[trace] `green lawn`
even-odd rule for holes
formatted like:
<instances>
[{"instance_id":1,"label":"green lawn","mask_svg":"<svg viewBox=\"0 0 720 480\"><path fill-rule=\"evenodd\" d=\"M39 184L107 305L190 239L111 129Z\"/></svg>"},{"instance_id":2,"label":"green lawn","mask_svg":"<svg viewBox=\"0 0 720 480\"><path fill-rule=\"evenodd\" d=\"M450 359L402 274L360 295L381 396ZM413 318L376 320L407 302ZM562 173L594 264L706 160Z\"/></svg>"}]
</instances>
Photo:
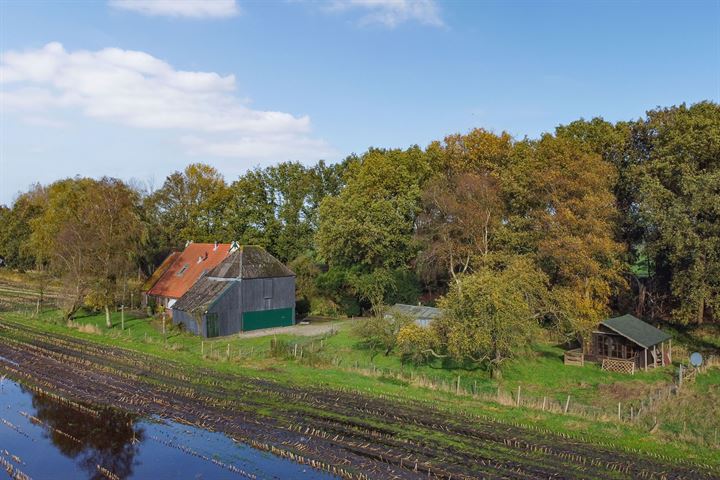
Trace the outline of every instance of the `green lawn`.
<instances>
[{"instance_id":1,"label":"green lawn","mask_svg":"<svg viewBox=\"0 0 720 480\"><path fill-rule=\"evenodd\" d=\"M320 374L332 376L336 373L339 380L347 378L347 370L369 373L376 370L385 383L402 379L410 383L434 385L438 388L454 389L459 375L463 391L491 394L496 392L499 386L503 392L516 392L519 385L524 396L539 397L547 396L562 402L570 394L572 401L612 411L619 401L626 402L642 398L652 389L672 381L673 367L646 372L640 372L633 376L602 371L597 364L589 363L582 367L565 366L562 361L563 349L546 343L535 345L525 356L505 365L502 381L492 380L484 369L444 368L439 361L432 365L416 366L402 362L398 356L374 352L364 348L353 334L350 321L338 321L336 335L312 337L281 335L250 338L224 337L207 341L171 328L170 321L166 322L166 335L162 336L162 322L158 319L132 319L126 314L125 331L120 330L120 313L112 313L113 329L107 330L104 315L91 315L78 318L77 323L94 325L101 332L122 345L128 340L147 344L147 352L155 351L158 346L172 350L186 361L196 363L202 359L201 352L208 359L227 363L228 344L232 366L256 369L269 368L295 378L302 378L308 372L308 381ZM302 359L289 355L282 358L270 358L271 342L273 338L286 343L294 352L294 344L304 354Z\"/></svg>"}]
</instances>

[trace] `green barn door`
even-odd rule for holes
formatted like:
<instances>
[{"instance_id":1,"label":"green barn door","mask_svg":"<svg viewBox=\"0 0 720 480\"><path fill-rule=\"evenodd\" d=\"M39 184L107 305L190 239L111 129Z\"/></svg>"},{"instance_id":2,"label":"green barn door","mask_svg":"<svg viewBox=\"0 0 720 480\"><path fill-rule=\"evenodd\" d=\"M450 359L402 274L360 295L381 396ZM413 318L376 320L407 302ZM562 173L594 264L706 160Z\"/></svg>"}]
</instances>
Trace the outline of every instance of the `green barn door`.
<instances>
[{"instance_id":1,"label":"green barn door","mask_svg":"<svg viewBox=\"0 0 720 480\"><path fill-rule=\"evenodd\" d=\"M218 313L206 313L207 331L207 338L215 337L219 336L219 330Z\"/></svg>"},{"instance_id":2,"label":"green barn door","mask_svg":"<svg viewBox=\"0 0 720 480\"><path fill-rule=\"evenodd\" d=\"M268 328L287 326L293 325L293 308L287 308L285 309L277 309L257 311L243 313L243 331L247 331Z\"/></svg>"}]
</instances>

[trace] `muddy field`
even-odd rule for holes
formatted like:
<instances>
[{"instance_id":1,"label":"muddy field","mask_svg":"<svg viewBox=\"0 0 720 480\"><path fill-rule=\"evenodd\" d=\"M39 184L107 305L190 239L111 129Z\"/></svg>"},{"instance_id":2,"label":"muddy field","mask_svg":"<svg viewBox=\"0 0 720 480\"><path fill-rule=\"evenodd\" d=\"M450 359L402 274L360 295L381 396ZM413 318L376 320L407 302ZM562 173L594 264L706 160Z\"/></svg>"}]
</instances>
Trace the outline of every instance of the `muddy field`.
<instances>
[{"instance_id":1,"label":"muddy field","mask_svg":"<svg viewBox=\"0 0 720 480\"><path fill-rule=\"evenodd\" d=\"M132 351L104 346L65 336L49 337L39 329L0 319L0 372L37 389L55 394L83 406L109 405L142 415L154 415L224 433L239 441L344 478L363 479L388 478L399 479L434 478L454 479L471 478L584 478L588 479L629 478L719 478L719 472L585 443L546 432L504 424L481 418L448 414L425 403L405 401L399 398L369 397L356 392L293 387L243 375L225 375L186 366Z\"/></svg>"}]
</instances>

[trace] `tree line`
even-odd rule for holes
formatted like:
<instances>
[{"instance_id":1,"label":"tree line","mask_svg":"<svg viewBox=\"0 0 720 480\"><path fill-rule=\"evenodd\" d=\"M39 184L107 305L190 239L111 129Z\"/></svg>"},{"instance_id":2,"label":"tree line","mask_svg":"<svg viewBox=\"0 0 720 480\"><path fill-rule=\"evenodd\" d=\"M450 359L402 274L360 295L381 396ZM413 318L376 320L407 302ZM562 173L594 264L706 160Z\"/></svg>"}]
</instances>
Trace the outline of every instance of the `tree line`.
<instances>
[{"instance_id":1,"label":"tree line","mask_svg":"<svg viewBox=\"0 0 720 480\"><path fill-rule=\"evenodd\" d=\"M443 306L449 314L431 330L383 324L381 332L411 358L432 356L500 363L518 342L506 339L531 336L535 325L551 327L571 338L586 338L599 321L614 311L680 324L720 323L720 105L709 102L654 109L638 120L612 123L599 118L574 121L536 139L519 139L481 129L448 136L423 148L373 149L331 165L323 161L309 167L293 161L251 170L229 184L214 167L197 163L168 176L158 190L112 178L71 178L29 188L9 206L0 206L0 255L11 268L39 270L49 278L62 278L68 319L84 304L108 311L125 292L136 289L172 249L181 249L187 241L232 241L261 245L297 272L299 313L360 315L381 312L385 304L421 302Z\"/></svg>"}]
</instances>

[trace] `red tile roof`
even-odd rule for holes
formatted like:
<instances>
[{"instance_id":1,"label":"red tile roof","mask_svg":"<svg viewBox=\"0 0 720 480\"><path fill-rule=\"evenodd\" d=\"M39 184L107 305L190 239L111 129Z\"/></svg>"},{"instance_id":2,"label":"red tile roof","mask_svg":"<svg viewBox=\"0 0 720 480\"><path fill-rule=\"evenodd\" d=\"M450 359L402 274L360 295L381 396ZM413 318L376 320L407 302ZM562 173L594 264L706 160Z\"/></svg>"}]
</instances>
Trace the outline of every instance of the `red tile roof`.
<instances>
[{"instance_id":1,"label":"red tile roof","mask_svg":"<svg viewBox=\"0 0 720 480\"><path fill-rule=\"evenodd\" d=\"M176 259L181 253L174 251L168 255L168 256L162 263L143 284L141 288L142 292L148 292L157 282L172 265Z\"/></svg>"},{"instance_id":2,"label":"red tile roof","mask_svg":"<svg viewBox=\"0 0 720 480\"><path fill-rule=\"evenodd\" d=\"M218 244L216 249L214 243L191 243L177 257L147 293L148 295L165 297L177 299L184 295L201 276L212 269L230 254L231 244Z\"/></svg>"}]
</instances>

